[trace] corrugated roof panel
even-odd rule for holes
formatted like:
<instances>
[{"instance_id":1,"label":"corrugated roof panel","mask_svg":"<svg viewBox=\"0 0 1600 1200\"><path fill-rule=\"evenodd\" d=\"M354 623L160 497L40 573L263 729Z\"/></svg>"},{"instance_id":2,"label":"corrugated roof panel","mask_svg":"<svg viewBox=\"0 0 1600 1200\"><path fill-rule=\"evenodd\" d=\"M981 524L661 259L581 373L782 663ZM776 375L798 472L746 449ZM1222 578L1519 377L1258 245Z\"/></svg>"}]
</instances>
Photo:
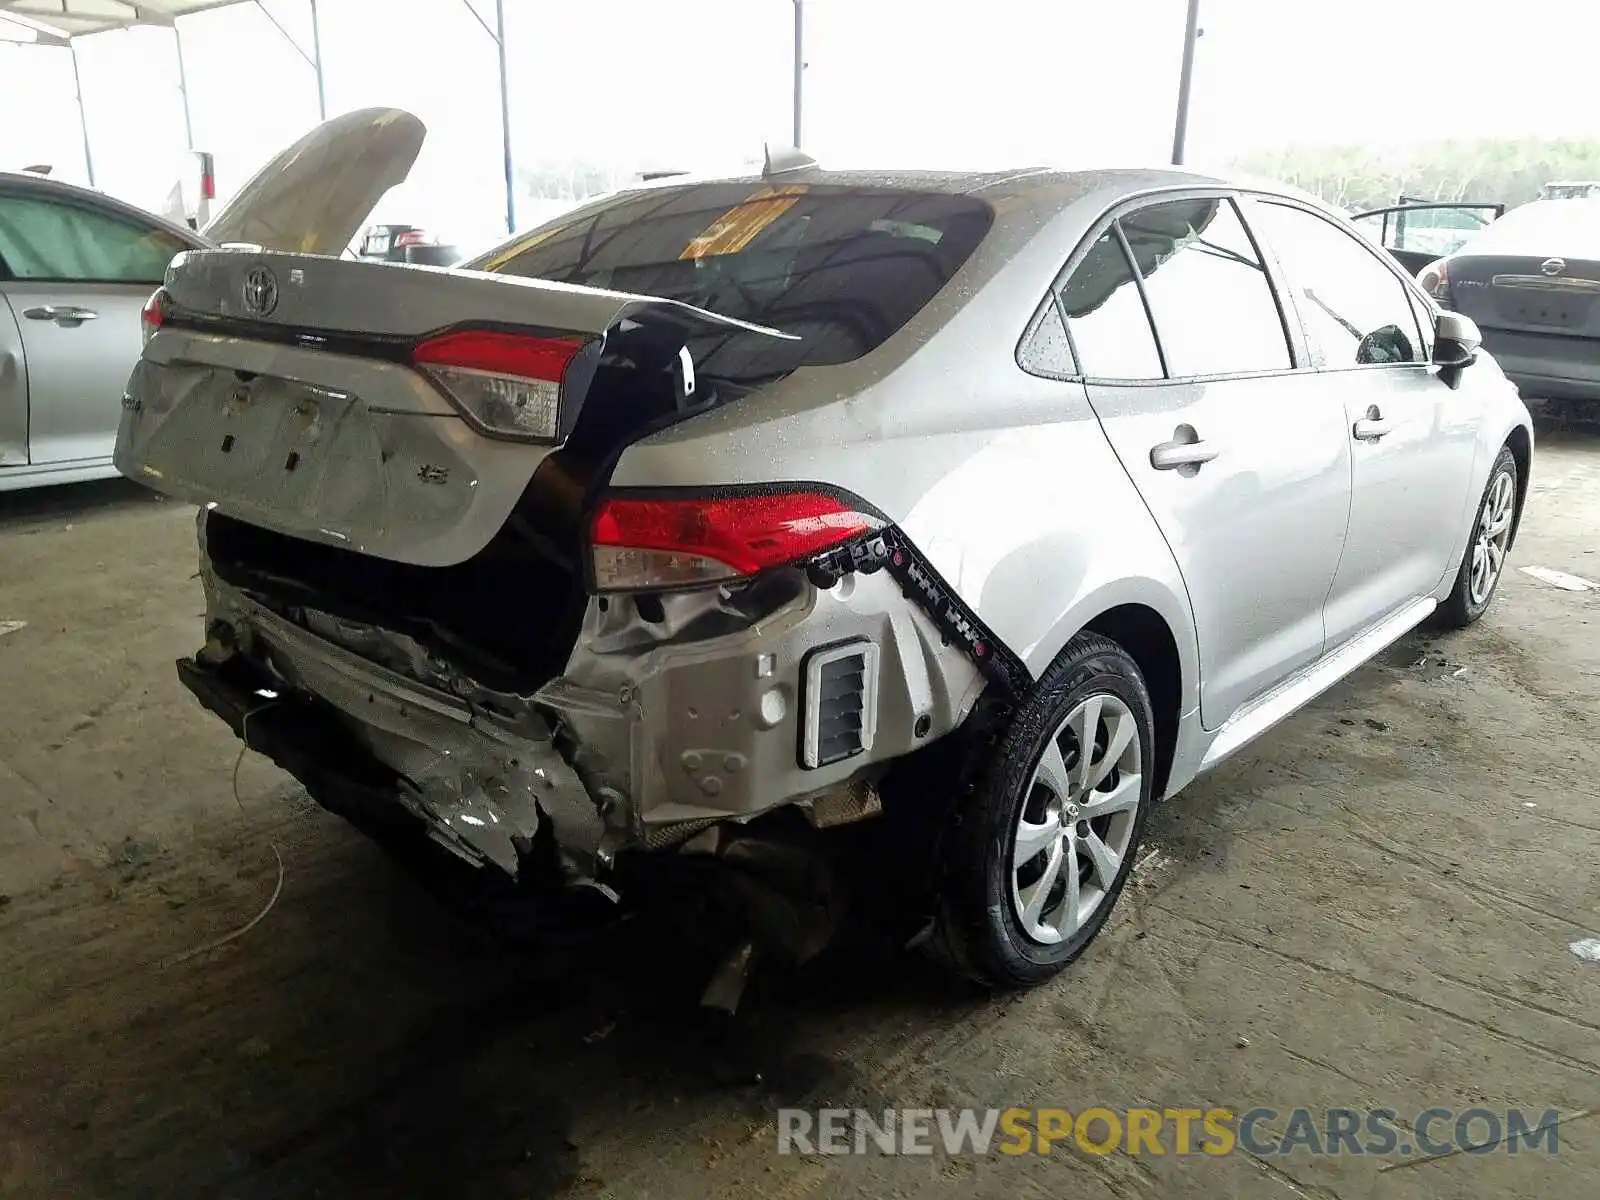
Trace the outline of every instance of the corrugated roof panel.
<instances>
[{"instance_id":1,"label":"corrugated roof panel","mask_svg":"<svg viewBox=\"0 0 1600 1200\"><path fill-rule=\"evenodd\" d=\"M146 25L171 25L175 18L235 4L242 0L77 0L0 0L0 17L7 17L45 37L77 37Z\"/></svg>"}]
</instances>

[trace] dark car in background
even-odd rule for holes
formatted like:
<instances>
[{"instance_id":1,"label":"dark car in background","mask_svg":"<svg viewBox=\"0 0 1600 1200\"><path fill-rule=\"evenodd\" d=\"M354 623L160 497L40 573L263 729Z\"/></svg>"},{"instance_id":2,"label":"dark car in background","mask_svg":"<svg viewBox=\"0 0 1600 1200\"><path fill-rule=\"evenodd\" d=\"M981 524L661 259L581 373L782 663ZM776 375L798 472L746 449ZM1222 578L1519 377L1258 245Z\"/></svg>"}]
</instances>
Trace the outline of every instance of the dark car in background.
<instances>
[{"instance_id":1,"label":"dark car in background","mask_svg":"<svg viewBox=\"0 0 1600 1200\"><path fill-rule=\"evenodd\" d=\"M1440 305L1472 317L1482 331L1484 344L1526 396L1569 401L1600 401L1600 198L1578 197L1535 201L1512 210L1454 251L1421 269L1418 281Z\"/></svg>"},{"instance_id":2,"label":"dark car in background","mask_svg":"<svg viewBox=\"0 0 1600 1200\"><path fill-rule=\"evenodd\" d=\"M420 227L404 224L377 224L367 227L361 238L358 249L358 257L364 261L419 264L444 266L455 264L462 256L456 246L440 242L435 235Z\"/></svg>"}]
</instances>

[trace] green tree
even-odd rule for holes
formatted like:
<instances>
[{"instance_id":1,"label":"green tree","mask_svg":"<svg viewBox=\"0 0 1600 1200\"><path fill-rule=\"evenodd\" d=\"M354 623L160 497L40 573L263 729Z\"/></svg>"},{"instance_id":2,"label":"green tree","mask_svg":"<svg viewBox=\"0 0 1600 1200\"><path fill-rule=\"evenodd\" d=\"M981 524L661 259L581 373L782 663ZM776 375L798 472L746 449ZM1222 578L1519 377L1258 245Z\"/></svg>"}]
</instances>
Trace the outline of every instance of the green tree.
<instances>
[{"instance_id":1,"label":"green tree","mask_svg":"<svg viewBox=\"0 0 1600 1200\"><path fill-rule=\"evenodd\" d=\"M1381 150L1359 145L1292 147L1244 156L1231 164L1236 171L1277 179L1313 193L1332 204L1353 211L1396 203L1401 195L1422 199L1499 202L1514 206L1536 198L1541 185L1554 179L1600 179L1600 138L1527 138L1509 139L1451 139Z\"/></svg>"}]
</instances>

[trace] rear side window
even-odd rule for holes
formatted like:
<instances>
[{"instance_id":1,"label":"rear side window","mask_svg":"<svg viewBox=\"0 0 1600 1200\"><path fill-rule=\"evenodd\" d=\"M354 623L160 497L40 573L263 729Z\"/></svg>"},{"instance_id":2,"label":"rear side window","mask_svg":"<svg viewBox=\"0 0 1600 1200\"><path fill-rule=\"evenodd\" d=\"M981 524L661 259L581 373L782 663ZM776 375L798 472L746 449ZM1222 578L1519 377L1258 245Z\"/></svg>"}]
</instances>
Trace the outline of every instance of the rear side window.
<instances>
[{"instance_id":1,"label":"rear side window","mask_svg":"<svg viewBox=\"0 0 1600 1200\"><path fill-rule=\"evenodd\" d=\"M707 338L693 348L698 365L708 373L738 378L775 374L802 366L849 362L876 348L913 318L963 265L991 227L993 213L986 202L972 197L881 188L802 184L768 185L746 181L638 191L601 201L466 265L479 269L666 298L797 335L801 341L788 343L734 333Z\"/></svg>"},{"instance_id":2,"label":"rear side window","mask_svg":"<svg viewBox=\"0 0 1600 1200\"><path fill-rule=\"evenodd\" d=\"M1076 364L1061 315L1053 297L1047 297L1042 305L1021 344L1019 362L1023 369L1042 376L1068 378L1076 375Z\"/></svg>"},{"instance_id":3,"label":"rear side window","mask_svg":"<svg viewBox=\"0 0 1600 1200\"><path fill-rule=\"evenodd\" d=\"M1292 366L1292 357L1277 301L1261 260L1231 200L1209 197L1154 204L1123 217L1120 224L1139 270L1169 376L1186 377L1286 370Z\"/></svg>"},{"instance_id":4,"label":"rear side window","mask_svg":"<svg viewBox=\"0 0 1600 1200\"><path fill-rule=\"evenodd\" d=\"M1162 363L1142 297L1119 238L1113 229L1100 236L1060 290L1060 300L1080 368L1085 376L1106 379L1144 380L1164 378Z\"/></svg>"},{"instance_id":5,"label":"rear side window","mask_svg":"<svg viewBox=\"0 0 1600 1200\"><path fill-rule=\"evenodd\" d=\"M1425 361L1421 333L1408 289L1360 237L1311 212L1277 202L1263 201L1252 207L1252 220L1282 264L1308 337L1316 366L1327 369Z\"/></svg>"},{"instance_id":6,"label":"rear side window","mask_svg":"<svg viewBox=\"0 0 1600 1200\"><path fill-rule=\"evenodd\" d=\"M159 284L171 259L187 248L183 242L164 230L59 200L19 195L0 195L0 262L14 279L84 282Z\"/></svg>"}]
</instances>

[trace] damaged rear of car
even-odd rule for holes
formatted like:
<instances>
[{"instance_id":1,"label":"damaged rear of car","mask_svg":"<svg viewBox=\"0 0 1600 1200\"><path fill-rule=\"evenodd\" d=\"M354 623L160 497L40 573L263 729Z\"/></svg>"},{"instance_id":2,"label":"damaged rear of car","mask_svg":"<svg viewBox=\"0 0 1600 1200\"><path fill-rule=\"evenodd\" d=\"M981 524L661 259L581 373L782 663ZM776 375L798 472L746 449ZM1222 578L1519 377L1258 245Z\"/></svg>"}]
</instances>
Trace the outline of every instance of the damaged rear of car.
<instances>
[{"instance_id":1,"label":"damaged rear of car","mask_svg":"<svg viewBox=\"0 0 1600 1200\"><path fill-rule=\"evenodd\" d=\"M207 618L204 648L177 666L184 684L243 739L300 779L319 802L375 833L415 830L518 897L615 896L626 864L648 854L715 861L760 884L806 875L805 853L763 843L761 818L783 808L802 832L873 816L886 767L962 725L998 665L905 595L917 578L917 553L869 500L813 478L750 485L613 487L616 462L637 441L749 406L797 403L811 371L870 357L959 272L993 219L980 198L865 184L793 184L760 178L650 187L586 207L458 270L366 263L295 251L294 233L180 256L146 310L146 348L128 386L116 457L122 473L197 506ZM801 954L823 935L791 912L776 919Z\"/></svg>"}]
</instances>

